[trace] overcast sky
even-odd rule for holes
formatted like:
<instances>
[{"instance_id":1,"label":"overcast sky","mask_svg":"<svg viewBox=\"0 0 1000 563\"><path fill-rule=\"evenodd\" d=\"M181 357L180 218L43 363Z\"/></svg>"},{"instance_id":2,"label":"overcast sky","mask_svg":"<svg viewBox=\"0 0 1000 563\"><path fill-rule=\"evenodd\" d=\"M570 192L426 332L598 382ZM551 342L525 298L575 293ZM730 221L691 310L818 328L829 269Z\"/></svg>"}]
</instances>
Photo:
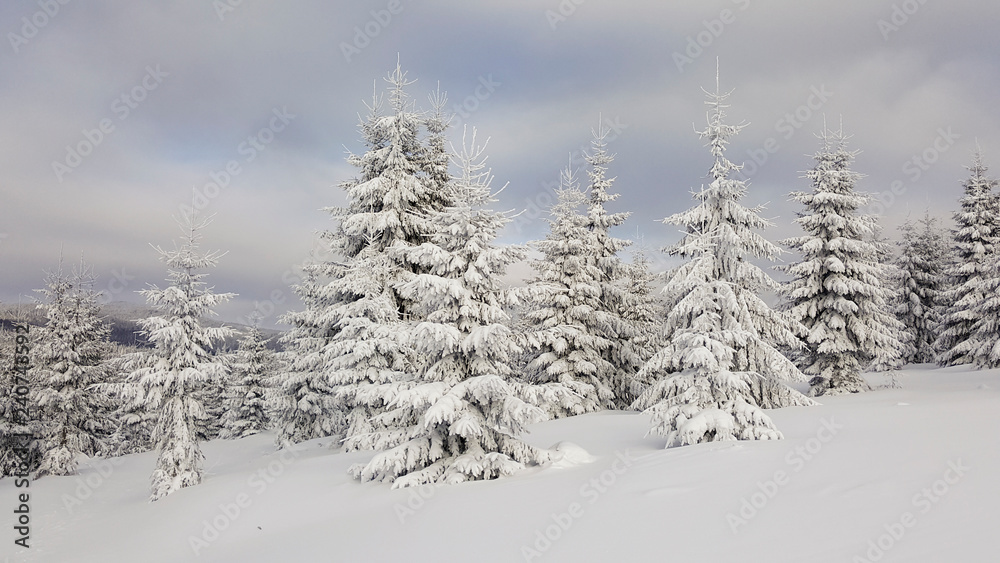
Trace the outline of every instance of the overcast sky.
<instances>
[{"instance_id":1,"label":"overcast sky","mask_svg":"<svg viewBox=\"0 0 1000 563\"><path fill-rule=\"evenodd\" d=\"M253 0L178 2L20 0L0 3L0 259L0 302L26 300L63 253L71 263L82 253L100 277L96 286L117 300L141 302L135 291L164 281L166 271L150 244L169 247L179 232L173 218L197 191L210 196L205 210L217 216L205 235L205 248L229 251L209 278L218 290L241 294L219 314L236 322L261 302L268 326L294 302L288 287L300 263L318 246L314 232L334 226L320 208L344 203L338 184L356 173L345 161L346 152L363 150L357 130L359 112L399 57L419 106L439 82L464 122L490 137L489 154L504 208L528 210L501 237L516 244L545 236L543 214L560 168L588 142L599 115L615 129L611 170L621 196L611 210L634 213L619 234L658 248L677 239L675 229L657 220L691 206L690 191L701 184L712 162L694 131L705 124L703 87L713 89L718 56L723 90L733 89L729 120L748 123L729 148L751 178L746 204L765 203L776 226L765 234L774 241L798 233L788 192L810 188L801 173L810 167L823 122L843 124L859 154L854 170L866 175L858 187L867 192L887 192L879 211L889 236L908 214L951 217L978 138L988 163L1000 167L1000 33L1000 3L968 0L841 0L837 1L747 0L628 1L590 0L389 1ZM228 185L216 192L208 183L228 177Z\"/></svg>"}]
</instances>

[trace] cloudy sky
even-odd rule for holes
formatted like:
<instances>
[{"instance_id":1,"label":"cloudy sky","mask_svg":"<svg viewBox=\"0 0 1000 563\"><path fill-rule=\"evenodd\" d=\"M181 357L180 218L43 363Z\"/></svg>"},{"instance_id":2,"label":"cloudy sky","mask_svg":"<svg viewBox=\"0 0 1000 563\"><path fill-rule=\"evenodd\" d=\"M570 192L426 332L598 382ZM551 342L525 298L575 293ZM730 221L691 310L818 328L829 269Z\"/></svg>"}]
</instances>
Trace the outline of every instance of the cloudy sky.
<instances>
[{"instance_id":1,"label":"cloudy sky","mask_svg":"<svg viewBox=\"0 0 1000 563\"><path fill-rule=\"evenodd\" d=\"M503 235L504 242L523 242L545 236L543 215L560 168L587 143L600 115L613 129L618 210L634 213L620 234L657 248L676 239L676 231L657 220L690 206L690 190L702 184L711 159L693 130L705 124L702 87L713 88L718 57L723 91L732 89L730 119L748 124L731 144L730 159L747 163L748 204L768 203L772 240L797 234L789 191L809 188L800 175L809 168L823 122L843 124L859 154L855 169L866 175L859 188L885 194L872 211L882 214L888 235L909 214L951 215L977 139L988 162L1000 167L1000 33L1000 4L994 2L922 0L696 0L670 1L553 0L417 1L226 0L193 2L20 0L0 4L0 264L0 302L26 301L62 253L72 262L82 253L100 277L96 286L116 300L142 301L135 291L164 280L165 271L150 243L168 247L179 232L172 217L198 193L216 219L205 234L205 248L229 251L210 278L218 290L241 294L219 314L235 322L259 304L272 327L278 312L296 306L288 288L300 263L318 247L314 232L333 226L320 208L344 202L338 183L355 175L344 155L359 150L358 115L398 58L414 84L409 91L421 106L439 82L460 120L490 137L489 153L504 208L527 210Z\"/></svg>"}]
</instances>

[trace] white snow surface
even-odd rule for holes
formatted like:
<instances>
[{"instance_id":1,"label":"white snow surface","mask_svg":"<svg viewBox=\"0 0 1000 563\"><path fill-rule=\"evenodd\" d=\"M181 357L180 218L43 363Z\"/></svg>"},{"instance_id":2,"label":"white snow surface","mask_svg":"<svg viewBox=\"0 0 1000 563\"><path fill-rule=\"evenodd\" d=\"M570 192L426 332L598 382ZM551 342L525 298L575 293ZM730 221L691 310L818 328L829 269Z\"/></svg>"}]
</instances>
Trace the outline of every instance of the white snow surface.
<instances>
[{"instance_id":1,"label":"white snow surface","mask_svg":"<svg viewBox=\"0 0 1000 563\"><path fill-rule=\"evenodd\" d=\"M0 480L0 527L4 535L0 555L19 562L435 562L598 561L897 562L996 562L995 531L1000 523L1000 436L1000 371L911 365L898 376L900 388L823 398L821 406L768 411L785 440L752 442L718 442L664 449L664 439L647 436L649 416L631 412L602 412L534 424L526 440L537 446L559 445L563 467L537 467L501 480L390 490L388 483L359 483L348 476L348 466L370 460L371 452L337 453L324 438L301 443L281 455L273 449L273 433L205 444L205 480L156 502L147 500L155 453L135 454L110 462L83 460L79 476L43 478L30 484L31 536L28 551L13 545L13 506L17 492L13 478ZM196 555L191 538L206 540Z\"/></svg>"}]
</instances>

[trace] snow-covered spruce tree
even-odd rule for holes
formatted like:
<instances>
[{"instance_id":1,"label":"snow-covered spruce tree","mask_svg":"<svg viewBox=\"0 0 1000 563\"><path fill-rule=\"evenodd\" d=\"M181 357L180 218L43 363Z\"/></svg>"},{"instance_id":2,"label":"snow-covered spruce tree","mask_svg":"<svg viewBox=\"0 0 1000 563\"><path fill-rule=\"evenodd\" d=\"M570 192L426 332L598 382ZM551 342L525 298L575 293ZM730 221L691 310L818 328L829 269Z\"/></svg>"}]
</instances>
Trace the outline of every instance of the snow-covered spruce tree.
<instances>
[{"instance_id":1,"label":"snow-covered spruce tree","mask_svg":"<svg viewBox=\"0 0 1000 563\"><path fill-rule=\"evenodd\" d=\"M936 219L925 213L924 218L918 221L919 229L908 219L900 228L901 238L898 242L899 252L895 262L901 276L898 296L895 300L895 314L910 335L907 349L911 352L902 359L908 363L925 363L935 361L937 354L935 346L939 331L941 313L940 296L945 286L944 271L948 261L948 250L942 232L935 227Z\"/></svg>"},{"instance_id":2,"label":"snow-covered spruce tree","mask_svg":"<svg viewBox=\"0 0 1000 563\"><path fill-rule=\"evenodd\" d=\"M79 455L95 456L105 448L104 438L109 434L111 421L104 416L103 397L90 388L107 380L109 371L106 362L109 347L107 341L109 329L98 315L97 294L93 291L94 274L81 260L79 266L70 274L63 273L61 261L57 270L48 273L45 278L46 288L37 291L44 297L38 307L46 312L46 326L36 332L30 376L33 382L34 395L31 401L38 406L40 424L39 435L41 460L35 476L53 475L62 476L76 474Z\"/></svg>"},{"instance_id":3,"label":"snow-covered spruce tree","mask_svg":"<svg viewBox=\"0 0 1000 563\"><path fill-rule=\"evenodd\" d=\"M268 398L269 417L276 431L275 446L283 448L299 442L335 433L334 422L333 392L325 377L323 351L332 332L330 324L324 317L322 287L319 281L320 271L325 269L322 263L312 261L302 266L302 279L291 288L303 303L304 310L286 313L280 321L292 327L281 339L284 349L279 356L281 368L269 384L272 393Z\"/></svg>"},{"instance_id":4,"label":"snow-covered spruce tree","mask_svg":"<svg viewBox=\"0 0 1000 563\"><path fill-rule=\"evenodd\" d=\"M912 336L895 316L897 301L900 294L903 275L896 265L892 251L892 243L882 234L881 227L876 217L873 217L875 231L871 241L876 249L876 270L882 291L882 300L884 304L880 318L884 319L882 330L886 331L888 340L891 344L873 357L872 361L865 367L868 372L893 372L902 369L906 363L903 358L914 351ZM889 374L892 388L897 386L894 374Z\"/></svg>"},{"instance_id":5,"label":"snow-covered spruce tree","mask_svg":"<svg viewBox=\"0 0 1000 563\"><path fill-rule=\"evenodd\" d=\"M707 246L700 257L694 259L687 275L688 281L699 280L676 304L668 315L668 324L677 324L671 343L670 364L659 369L668 374L657 380L636 400L635 406L652 415L653 427L650 432L667 438L667 447L726 440L755 440L778 439L782 436L754 398L753 388L762 385L760 373L734 371L735 351L730 342L751 341L753 335L743 327L734 314L740 311L740 300L735 290L736 284L718 279L713 272L717 255ZM657 355L651 362L662 361L665 355Z\"/></svg>"},{"instance_id":6,"label":"snow-covered spruce tree","mask_svg":"<svg viewBox=\"0 0 1000 563\"><path fill-rule=\"evenodd\" d=\"M972 310L975 320L969 337L966 341L969 345L969 355L978 369L1000 367L1000 216L994 215L995 221L993 252L984 257L982 280L982 299ZM994 194L994 200L997 205L997 212L1000 213L1000 194Z\"/></svg>"},{"instance_id":7,"label":"snow-covered spruce tree","mask_svg":"<svg viewBox=\"0 0 1000 563\"><path fill-rule=\"evenodd\" d=\"M285 340L293 363L283 382L286 408L279 419L279 442L289 443L332 434L348 436L370 431L371 415L382 407L371 387L386 384L410 369L415 356L407 346L400 344L399 334L407 328L403 321L415 320L414 302L399 295L398 287L421 270L386 255L387 249L398 245L415 246L433 229L426 214L442 209L450 199L443 176L440 152L447 121L439 112L428 120L415 113L404 89L411 84L398 65L387 79L390 86L390 113L382 115L382 98L376 94L360 127L367 150L364 154L350 156L347 161L360 170L359 177L341 183L348 200L346 207L326 209L339 224L322 235L335 259L317 263L308 296L299 293L308 306L304 312L287 315L286 322L297 327ZM431 134L430 145L421 143L420 129L427 128Z\"/></svg>"},{"instance_id":8,"label":"snow-covered spruce tree","mask_svg":"<svg viewBox=\"0 0 1000 563\"><path fill-rule=\"evenodd\" d=\"M607 177L608 166L615 157L607 151L608 128L600 124L593 134L590 152L586 154L588 187L583 196L586 210L582 218L572 203L575 179L571 168L562 174L562 195L567 199L556 206L549 236L534 245L545 254L545 259L532 263L537 275L525 291L532 305L527 318L535 325L528 335L529 346L536 355L529 368L533 380L540 383L587 384L575 388L585 399L568 412L554 404L550 410L553 416L562 416L595 410L627 407L632 401L633 376L642 362L642 351L635 349L632 339L639 336L637 326L625 318L638 304L623 282L628 270L617 254L630 242L610 236L611 228L622 225L629 213L608 213L605 204L618 198L618 194L609 193L615 179Z\"/></svg>"},{"instance_id":9,"label":"snow-covered spruce tree","mask_svg":"<svg viewBox=\"0 0 1000 563\"><path fill-rule=\"evenodd\" d=\"M724 156L729 140L743 127L725 124L727 94L720 94L717 81L715 93L708 93L707 128L698 135L707 139L714 160L708 185L693 194L698 203L693 208L666 218L664 223L684 226L685 236L668 252L691 260L670 273L664 292L667 298L662 347L639 371L639 378L653 382L632 406L653 413L654 421L653 433L668 437L667 446L720 440L781 438L763 409L816 404L811 400L784 384L781 380L805 380L800 371L775 347L799 348L797 333L802 327L769 307L757 293L778 288L778 284L750 260L754 258L775 259L781 251L758 232L770 224L759 215L761 208L748 208L739 203L746 192L746 183L728 176L740 169Z\"/></svg>"},{"instance_id":10,"label":"snow-covered spruce tree","mask_svg":"<svg viewBox=\"0 0 1000 563\"><path fill-rule=\"evenodd\" d=\"M156 413L156 422L151 436L159 455L151 480L151 500L155 501L177 490L201 483L203 457L197 437L199 421L206 415L198 396L199 392L210 380L227 377L227 367L222 359L213 354L213 347L234 333L229 327L204 327L201 318L213 313L212 308L232 298L233 293L217 294L203 281L207 274L197 271L216 266L221 253L199 253L200 232L207 224L189 215L180 222L184 235L180 245L171 251L155 247L168 267L169 287L163 289L153 286L140 292L160 314L138 321L148 339L155 347L151 352L138 354L130 360L131 374L123 390L124 398L136 407L142 407Z\"/></svg>"},{"instance_id":11,"label":"snow-covered spruce tree","mask_svg":"<svg viewBox=\"0 0 1000 563\"><path fill-rule=\"evenodd\" d=\"M611 373L598 372L595 376L608 382L614 393L612 408L627 408L636 398L631 392L636 387L634 376L648 358L633 340L641 337L639 326L628 319L642 303L640 294L635 296L625 284L629 271L618 254L632 242L611 236L610 230L623 224L631 213L608 213L604 204L616 200L620 195L609 191L615 179L607 177L608 166L614 161L614 155L607 152L607 136L610 131L600 118L598 128L592 131L591 151L584 156L588 167L587 239L584 244L587 251L587 258L592 261L597 273L596 282L600 292L597 301L599 308L595 313L606 312L606 316L596 315L592 317L597 327L611 343L604 355L612 367Z\"/></svg>"},{"instance_id":12,"label":"snow-covered spruce tree","mask_svg":"<svg viewBox=\"0 0 1000 563\"><path fill-rule=\"evenodd\" d=\"M881 266L880 284L886 292L886 308L896 317L898 330L897 339L899 344L895 354L880 361L873 361L868 367L868 371L877 372L896 371L902 368L916 353L916 345L913 334L899 317L900 312L904 306L904 302L907 298L906 289L908 274L900 267L898 257L891 252L893 244L877 236L873 241L880 249L877 260ZM898 387L894 374L890 374L890 387Z\"/></svg>"},{"instance_id":13,"label":"snow-covered spruce tree","mask_svg":"<svg viewBox=\"0 0 1000 563\"><path fill-rule=\"evenodd\" d=\"M937 346L940 351L937 361L940 365L947 366L972 363L975 358L972 351L981 348L982 342L972 338L979 312L988 296L988 287L992 285L990 280L1000 275L995 266L1000 244L1000 196L994 192L999 182L985 175L988 169L983 162L981 151L977 150L970 171L972 176L963 184L964 194L960 200L961 210L954 214L955 226L951 248L954 261L946 273L949 279L948 289L941 296L945 308Z\"/></svg>"},{"instance_id":14,"label":"snow-covered spruce tree","mask_svg":"<svg viewBox=\"0 0 1000 563\"><path fill-rule=\"evenodd\" d=\"M120 456L149 451L155 447L152 441L152 432L156 422L156 413L149 410L140 402L132 401L124 401L120 399L132 389L128 382L131 371L131 366L140 355L135 348L119 345L111 355L108 364L111 373L107 383L97 385L95 390L105 396L112 407L108 417L113 420L114 430L109 439L108 456Z\"/></svg>"},{"instance_id":15,"label":"snow-covered spruce tree","mask_svg":"<svg viewBox=\"0 0 1000 563\"><path fill-rule=\"evenodd\" d=\"M352 297L327 311L334 318L336 331L324 351L326 361L325 374L335 393L335 404L339 416L340 432L344 437L346 451L375 446L364 440L351 440L354 436L368 435L383 428L377 415L385 410L386 400L384 389L393 382L406 378L417 369L417 359L406 336L409 325L402 322L396 290L398 279L399 261L391 257L388 250L367 246L355 257L350 266L335 283ZM410 309L411 315L416 316L416 310ZM399 245L404 248L413 248L407 245Z\"/></svg>"},{"instance_id":16,"label":"snow-covered spruce tree","mask_svg":"<svg viewBox=\"0 0 1000 563\"><path fill-rule=\"evenodd\" d=\"M220 438L224 429L223 420L225 409L226 388L229 383L229 377L224 378L213 378L206 382L199 390L196 395L197 400L203 407L205 415L197 420L197 441L208 441ZM213 352L229 367L235 356L234 351L224 348L222 343Z\"/></svg>"},{"instance_id":17,"label":"snow-covered spruce tree","mask_svg":"<svg viewBox=\"0 0 1000 563\"><path fill-rule=\"evenodd\" d=\"M235 439L249 436L269 428L267 402L269 391L267 386L273 377L277 367L277 362L258 326L259 317L255 317L254 323L246 332L240 343L239 349L230 368L230 375L224 394L224 410L220 437L226 439Z\"/></svg>"},{"instance_id":18,"label":"snow-covered spruce tree","mask_svg":"<svg viewBox=\"0 0 1000 563\"><path fill-rule=\"evenodd\" d=\"M784 244L800 252L803 260L784 268L793 278L782 291L790 303L790 313L807 328L806 349L801 359L803 371L813 377L810 381L812 395L862 392L869 388L860 372L879 358L899 358L901 325L890 312L888 291L882 286L883 269L880 263L880 248L873 239L878 227L875 217L859 215L858 209L868 201L868 196L855 191L855 185L861 175L849 169L856 153L846 149L846 140L842 132L824 131L822 148L815 154L816 165L805 176L814 183L812 192L793 192L791 197L806 208L795 221L808 234L785 240Z\"/></svg>"},{"instance_id":19,"label":"snow-covered spruce tree","mask_svg":"<svg viewBox=\"0 0 1000 563\"><path fill-rule=\"evenodd\" d=\"M405 90L411 83L398 66L386 79L390 86L390 113L381 116L381 101L377 96L369 108L370 113L367 123L362 123L361 130L368 149L364 154L349 156L348 162L360 170L360 176L342 183L341 187L347 192L348 207L327 209L339 223L338 228L326 234L334 253L343 257L349 262L364 249L371 246L380 251L400 243L411 246L420 244L434 227L426 217L430 213L442 210L451 202L448 185L442 178L440 147L446 125L445 119L437 114L426 120L412 108ZM431 131L430 146L421 143L420 130L429 126ZM402 315L407 315L408 303L401 299L399 305ZM339 264L341 272L346 265Z\"/></svg>"},{"instance_id":20,"label":"snow-covered spruce tree","mask_svg":"<svg viewBox=\"0 0 1000 563\"><path fill-rule=\"evenodd\" d=\"M556 191L557 203L551 208L550 231L544 240L534 242L533 246L543 254L542 259L530 261L535 275L520 292L525 302L524 320L527 325L525 340L531 359L525 368L527 380L543 389L545 384L553 384L570 389L578 398L567 402L541 403L551 417L571 416L613 407L616 395L609 376L616 368L606 359L612 346L605 329L615 324L615 317L599 303L601 272L590 258L588 218L581 210L587 199L580 187L570 166L560 173L560 186Z\"/></svg>"},{"instance_id":21,"label":"snow-covered spruce tree","mask_svg":"<svg viewBox=\"0 0 1000 563\"><path fill-rule=\"evenodd\" d=\"M368 464L352 467L352 475L363 480L393 481L393 488L425 484L490 479L509 475L526 466L548 461L549 452L532 447L517 438L525 424L544 419L543 411L518 399L516 385L510 381L512 359L520 350L508 326L504 306L510 301L500 281L506 267L523 256L522 248L497 246L493 241L509 216L485 208L496 201L490 191L491 176L472 134L471 147L463 143L463 151L455 158L462 175L454 179L456 201L446 209L429 215L436 227L427 242L415 247L398 244L389 251L424 270L399 288L402 295L417 305L414 311L423 318L410 333L413 347L427 359L415 378L382 386L382 397L388 408L376 417L383 430L348 438L349 446L382 449Z\"/></svg>"},{"instance_id":22,"label":"snow-covered spruce tree","mask_svg":"<svg viewBox=\"0 0 1000 563\"><path fill-rule=\"evenodd\" d=\"M973 310L977 319L972 328L972 334L967 341L971 344L970 355L977 369L1000 367L1000 252L994 252L992 259L988 264L990 275L983 281L984 299Z\"/></svg>"},{"instance_id":23,"label":"snow-covered spruce tree","mask_svg":"<svg viewBox=\"0 0 1000 563\"><path fill-rule=\"evenodd\" d=\"M426 317L426 311L420 307L421 296L404 295L399 288L415 276L429 271L427 266L407 259L404 250L422 244L437 227L429 218L449 206L453 199L445 137L450 119L445 113L446 96L438 90L430 98L434 111L428 118L415 112L404 89L412 83L398 65L388 77L390 109L388 116L380 116L380 101L375 99L370 108L372 117L367 128L362 127L369 149L364 155L353 156L348 160L362 171L360 177L343 183L349 202L346 209L331 209L340 226L329 235L333 252L345 257L325 289L332 298L324 313L336 329L325 350L325 376L334 389L339 428L348 450L367 447L365 440L350 440L352 436L367 435L382 429L376 415L386 410L382 388L420 369L417 355L405 334L409 327ZM422 127L429 134L425 142L419 137Z\"/></svg>"},{"instance_id":24,"label":"snow-covered spruce tree","mask_svg":"<svg viewBox=\"0 0 1000 563\"><path fill-rule=\"evenodd\" d=\"M630 378L629 387L621 396L631 397L630 405L653 381L639 380L637 373L660 348L659 338L661 331L660 324L665 315L662 305L653 291L653 284L658 277L651 272L651 263L646 249L639 246L632 251L632 261L626 266L621 285L628 295L627 301L630 305L621 317L634 328L634 336L626 342L637 364L636 373Z\"/></svg>"},{"instance_id":25,"label":"snow-covered spruce tree","mask_svg":"<svg viewBox=\"0 0 1000 563\"><path fill-rule=\"evenodd\" d=\"M447 135L452 117L446 109L448 99L446 93L442 92L439 83L437 89L427 97L431 107L431 113L422 120L428 134L426 141L422 147L422 155L419 161L428 181L431 185L430 189L431 199L428 206L439 211L451 203L451 177L449 169L451 157L447 147Z\"/></svg>"}]
</instances>

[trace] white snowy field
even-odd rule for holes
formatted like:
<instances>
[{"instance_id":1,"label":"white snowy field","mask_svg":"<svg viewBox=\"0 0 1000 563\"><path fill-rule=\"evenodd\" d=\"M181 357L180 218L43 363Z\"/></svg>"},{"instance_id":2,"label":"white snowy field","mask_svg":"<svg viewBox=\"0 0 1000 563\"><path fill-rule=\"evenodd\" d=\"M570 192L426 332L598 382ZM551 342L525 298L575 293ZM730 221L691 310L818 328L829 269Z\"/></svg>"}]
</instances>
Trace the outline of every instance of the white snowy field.
<instances>
[{"instance_id":1,"label":"white snowy field","mask_svg":"<svg viewBox=\"0 0 1000 563\"><path fill-rule=\"evenodd\" d=\"M541 446L569 440L593 456L592 460L571 445L562 449L577 462L533 469L504 480L391 491L386 483L358 483L347 476L349 465L368 460L370 453L336 454L323 439L308 442L281 456L273 450L271 433L237 441L205 443L206 481L155 503L148 502L148 482L155 458L153 453L85 463L78 477L44 478L31 484L31 549L13 549L12 514L16 491L12 479L1 480L3 549L10 561L41 562L389 562L643 561L850 562L997 562L996 530L1000 524L1000 372L917 366L900 373L900 388L824 399L822 406L768 411L786 438L782 441L713 443L665 450L663 438L645 437L649 418L637 413L603 413L536 424L528 439Z\"/></svg>"}]
</instances>

